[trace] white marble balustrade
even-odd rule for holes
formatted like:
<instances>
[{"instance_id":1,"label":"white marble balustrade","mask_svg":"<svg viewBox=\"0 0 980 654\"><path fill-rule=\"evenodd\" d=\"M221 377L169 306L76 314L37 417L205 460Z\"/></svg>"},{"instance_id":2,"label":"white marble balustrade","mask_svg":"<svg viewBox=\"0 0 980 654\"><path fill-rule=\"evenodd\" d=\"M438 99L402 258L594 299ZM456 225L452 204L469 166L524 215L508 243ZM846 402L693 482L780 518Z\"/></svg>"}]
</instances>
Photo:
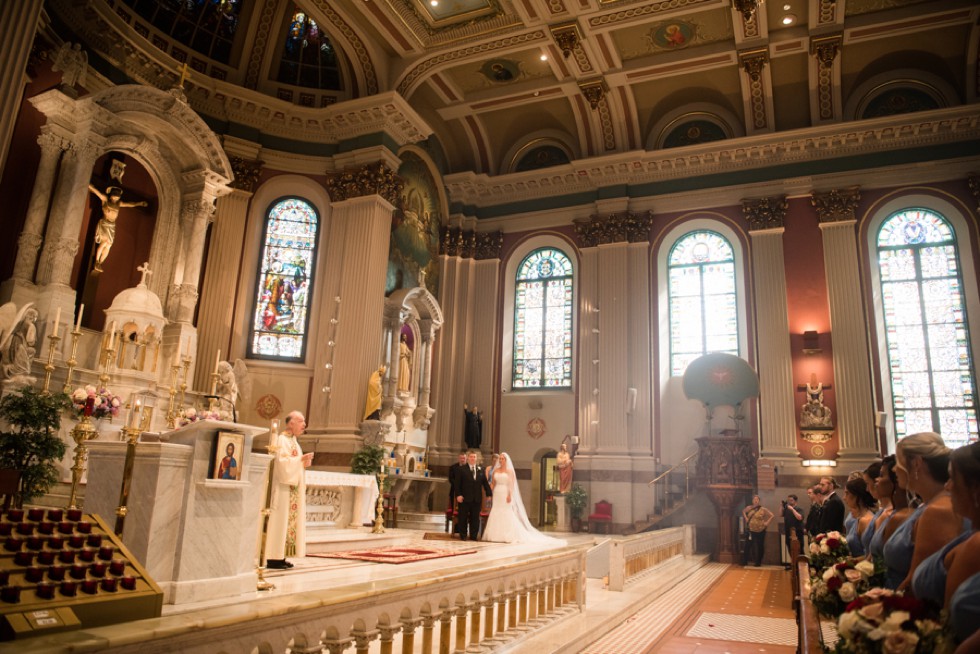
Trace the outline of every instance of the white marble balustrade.
<instances>
[{"instance_id":1,"label":"white marble balustrade","mask_svg":"<svg viewBox=\"0 0 980 654\"><path fill-rule=\"evenodd\" d=\"M629 578L678 555L690 555L694 553L695 543L695 533L693 524L641 533L624 539L611 541L609 551L609 590L622 591Z\"/></svg>"}]
</instances>

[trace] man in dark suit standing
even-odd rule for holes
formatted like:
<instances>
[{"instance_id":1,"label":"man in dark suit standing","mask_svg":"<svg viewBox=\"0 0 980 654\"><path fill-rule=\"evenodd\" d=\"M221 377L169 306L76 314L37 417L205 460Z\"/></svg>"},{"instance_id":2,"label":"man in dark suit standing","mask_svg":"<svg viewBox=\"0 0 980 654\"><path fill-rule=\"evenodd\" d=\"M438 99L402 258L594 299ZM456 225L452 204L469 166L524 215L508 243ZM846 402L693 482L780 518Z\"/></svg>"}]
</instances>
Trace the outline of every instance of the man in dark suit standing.
<instances>
[{"instance_id":1,"label":"man in dark suit standing","mask_svg":"<svg viewBox=\"0 0 980 654\"><path fill-rule=\"evenodd\" d=\"M834 531L844 533L845 506L842 500L837 496L836 491L838 487L837 481L832 477L826 476L821 478L819 483L822 493L826 498L821 506L820 517L820 533L827 533Z\"/></svg>"},{"instance_id":2,"label":"man in dark suit standing","mask_svg":"<svg viewBox=\"0 0 980 654\"><path fill-rule=\"evenodd\" d=\"M447 511L451 520L456 516L456 497L458 494L456 491L456 476L457 470L466 467L466 452L461 452L458 456L458 461L450 466L447 473L447 477L450 485L449 494L449 501ZM453 528L455 533L459 532L458 522Z\"/></svg>"},{"instance_id":3,"label":"man in dark suit standing","mask_svg":"<svg viewBox=\"0 0 980 654\"><path fill-rule=\"evenodd\" d=\"M458 509L458 529L462 540L467 540L467 528L470 540L478 540L480 529L480 511L482 504L484 490L488 496L492 495L492 490L483 467L477 464L477 455L476 451L470 451L466 458L466 464L456 470L453 485L455 490Z\"/></svg>"},{"instance_id":4,"label":"man in dark suit standing","mask_svg":"<svg viewBox=\"0 0 980 654\"><path fill-rule=\"evenodd\" d=\"M805 526L806 534L811 540L819 533L821 504L823 500L819 485L807 488L807 494L811 503L809 511L806 517Z\"/></svg>"}]
</instances>

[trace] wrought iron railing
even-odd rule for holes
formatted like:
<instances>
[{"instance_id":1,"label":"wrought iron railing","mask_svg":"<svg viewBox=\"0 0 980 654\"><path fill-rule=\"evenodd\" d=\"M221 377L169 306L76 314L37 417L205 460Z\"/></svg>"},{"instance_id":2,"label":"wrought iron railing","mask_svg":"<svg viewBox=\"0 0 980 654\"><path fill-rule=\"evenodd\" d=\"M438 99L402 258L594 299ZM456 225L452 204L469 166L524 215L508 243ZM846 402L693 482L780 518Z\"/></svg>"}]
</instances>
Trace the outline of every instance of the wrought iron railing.
<instances>
[{"instance_id":1,"label":"wrought iron railing","mask_svg":"<svg viewBox=\"0 0 980 654\"><path fill-rule=\"evenodd\" d=\"M655 513L661 515L668 513L679 502L687 500L690 496L696 483L694 469L698 452L693 452L677 464L672 466L652 480L647 484L654 489L653 505ZM684 482L682 487L674 481L679 475L683 470Z\"/></svg>"}]
</instances>

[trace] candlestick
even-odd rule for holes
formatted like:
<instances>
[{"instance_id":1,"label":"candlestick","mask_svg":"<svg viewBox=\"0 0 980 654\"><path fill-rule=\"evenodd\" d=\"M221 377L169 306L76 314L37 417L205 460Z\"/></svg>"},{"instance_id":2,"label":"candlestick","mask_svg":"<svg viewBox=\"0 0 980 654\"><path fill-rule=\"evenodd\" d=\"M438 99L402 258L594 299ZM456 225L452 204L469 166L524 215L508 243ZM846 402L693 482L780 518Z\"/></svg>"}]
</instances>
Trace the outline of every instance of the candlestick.
<instances>
[{"instance_id":1,"label":"candlestick","mask_svg":"<svg viewBox=\"0 0 980 654\"><path fill-rule=\"evenodd\" d=\"M73 509L78 508L76 504L77 498L77 488L85 468L85 463L87 456L87 448L84 442L96 438L98 434L89 415L83 415L80 421L71 431L71 436L75 442L76 446L72 471L72 480L68 508Z\"/></svg>"},{"instance_id":2,"label":"candlestick","mask_svg":"<svg viewBox=\"0 0 980 654\"><path fill-rule=\"evenodd\" d=\"M127 440L127 448L124 465L123 476L121 485L119 505L116 510L116 519L114 527L114 532L117 536L122 537L125 519L128 512L128 499L131 486L133 469L135 460L136 447L140 433L139 429L127 426L122 431Z\"/></svg>"},{"instance_id":3,"label":"candlestick","mask_svg":"<svg viewBox=\"0 0 980 654\"><path fill-rule=\"evenodd\" d=\"M138 428L140 422L140 418L142 410L142 403L141 398L137 398L133 404L131 410L128 423L128 426L132 428Z\"/></svg>"},{"instance_id":4,"label":"candlestick","mask_svg":"<svg viewBox=\"0 0 980 654\"><path fill-rule=\"evenodd\" d=\"M171 382L169 392L169 400L167 414L167 424L169 429L176 429L177 425L178 415L175 409L175 400L177 392L177 378L180 368L176 355L173 364L171 367Z\"/></svg>"},{"instance_id":5,"label":"candlestick","mask_svg":"<svg viewBox=\"0 0 980 654\"><path fill-rule=\"evenodd\" d=\"M376 518L373 526L372 533L377 534L386 533L383 522L384 506L384 483L386 476L384 467L384 463L382 460L381 469L378 479L379 494L376 509Z\"/></svg>"},{"instance_id":6,"label":"candlestick","mask_svg":"<svg viewBox=\"0 0 980 654\"><path fill-rule=\"evenodd\" d=\"M49 343L48 354L48 360L44 367L45 373L45 377L42 390L42 394L48 394L52 374L55 368L54 363L54 358L58 343L61 339L57 335L53 334L48 336Z\"/></svg>"},{"instance_id":7,"label":"candlestick","mask_svg":"<svg viewBox=\"0 0 980 654\"><path fill-rule=\"evenodd\" d=\"M85 305L84 303L80 305L78 312L75 328L76 331L80 331L80 327L83 313Z\"/></svg>"},{"instance_id":8,"label":"candlestick","mask_svg":"<svg viewBox=\"0 0 980 654\"><path fill-rule=\"evenodd\" d=\"M182 359L182 370L180 388L180 406L182 411L185 404L185 394L188 387L187 381L189 368L191 360L189 356L187 356Z\"/></svg>"},{"instance_id":9,"label":"candlestick","mask_svg":"<svg viewBox=\"0 0 980 654\"><path fill-rule=\"evenodd\" d=\"M61 313L61 307L57 307L55 315L54 324L52 336L58 337L59 326Z\"/></svg>"},{"instance_id":10,"label":"candlestick","mask_svg":"<svg viewBox=\"0 0 980 654\"><path fill-rule=\"evenodd\" d=\"M274 585L264 579L263 575L266 565L266 545L268 537L268 524L271 511L271 501L274 489L274 470L277 446L276 436L278 436L279 420L274 418L271 422L271 431L266 450L272 459L270 463L264 508L261 512L262 529L261 533L260 552L257 571L257 590L261 591L275 589Z\"/></svg>"},{"instance_id":11,"label":"candlestick","mask_svg":"<svg viewBox=\"0 0 980 654\"><path fill-rule=\"evenodd\" d=\"M218 367L220 360L220 350L218 350L216 354L215 363L213 373L215 375L217 375L218 371Z\"/></svg>"},{"instance_id":12,"label":"candlestick","mask_svg":"<svg viewBox=\"0 0 980 654\"><path fill-rule=\"evenodd\" d=\"M77 323L75 329L70 333L72 340L69 358L66 362L67 368L65 382L63 388L64 393L71 394L71 382L74 370L77 363L76 355L80 331Z\"/></svg>"}]
</instances>

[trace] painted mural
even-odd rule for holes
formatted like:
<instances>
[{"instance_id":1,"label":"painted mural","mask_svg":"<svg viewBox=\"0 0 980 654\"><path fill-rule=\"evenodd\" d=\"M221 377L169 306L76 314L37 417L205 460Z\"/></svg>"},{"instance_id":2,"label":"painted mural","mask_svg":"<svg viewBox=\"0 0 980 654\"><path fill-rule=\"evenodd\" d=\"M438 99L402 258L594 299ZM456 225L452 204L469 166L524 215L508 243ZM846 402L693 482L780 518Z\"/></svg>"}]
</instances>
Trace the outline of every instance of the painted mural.
<instances>
[{"instance_id":1,"label":"painted mural","mask_svg":"<svg viewBox=\"0 0 980 654\"><path fill-rule=\"evenodd\" d=\"M404 182L400 206L393 216L386 287L386 295L400 288L411 288L419 285L420 272L425 271L425 287L438 298L439 276L438 257L440 232L442 220L438 191L435 181L424 161L412 153L405 153L398 173Z\"/></svg>"}]
</instances>

